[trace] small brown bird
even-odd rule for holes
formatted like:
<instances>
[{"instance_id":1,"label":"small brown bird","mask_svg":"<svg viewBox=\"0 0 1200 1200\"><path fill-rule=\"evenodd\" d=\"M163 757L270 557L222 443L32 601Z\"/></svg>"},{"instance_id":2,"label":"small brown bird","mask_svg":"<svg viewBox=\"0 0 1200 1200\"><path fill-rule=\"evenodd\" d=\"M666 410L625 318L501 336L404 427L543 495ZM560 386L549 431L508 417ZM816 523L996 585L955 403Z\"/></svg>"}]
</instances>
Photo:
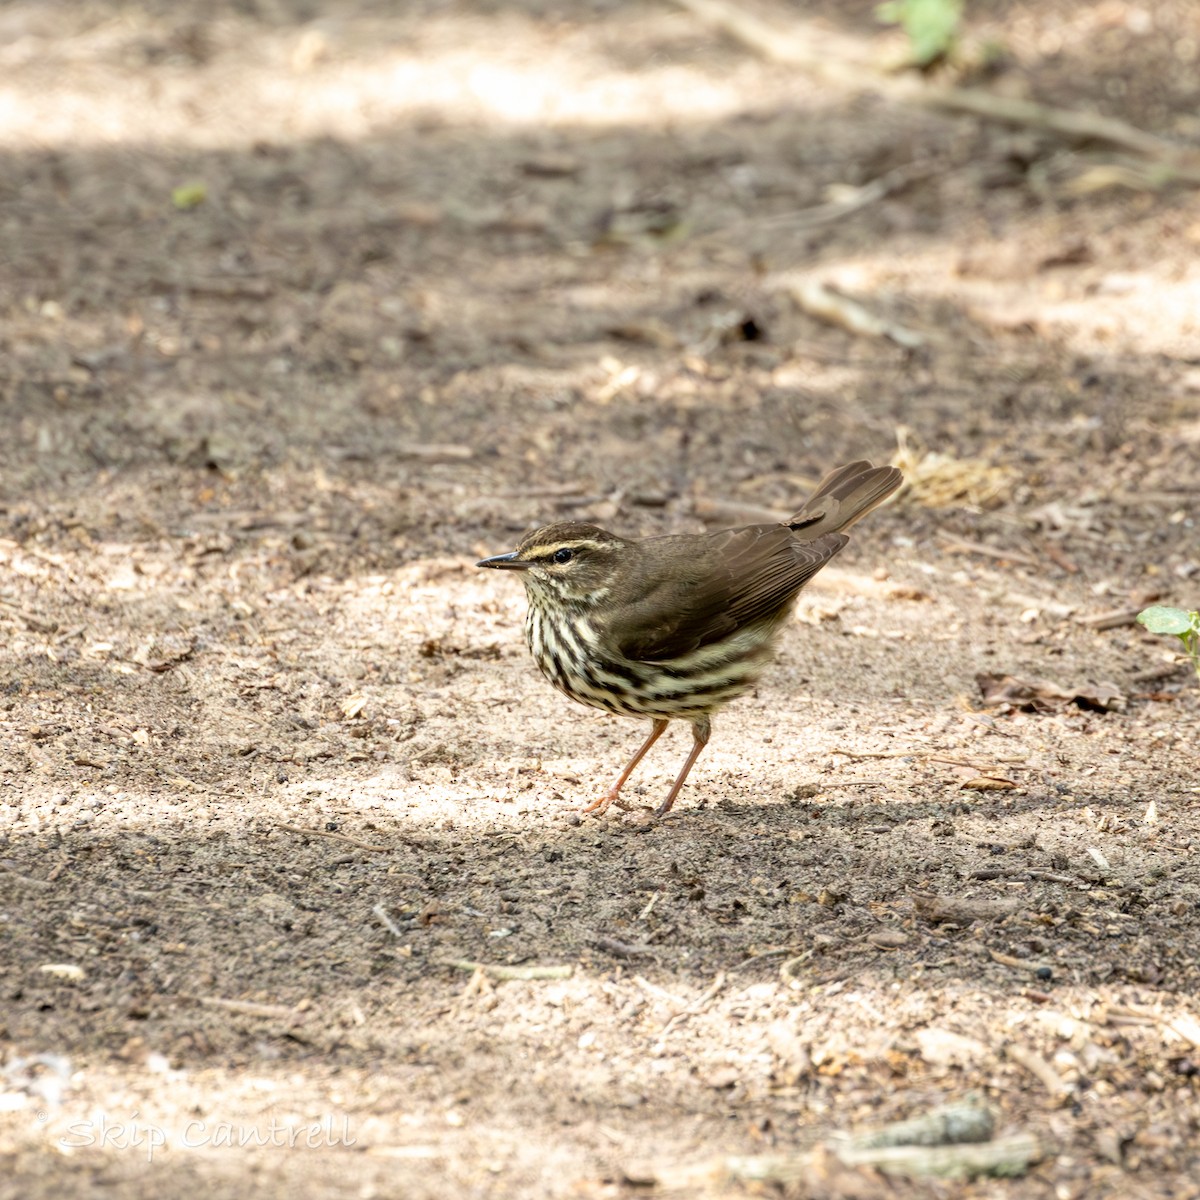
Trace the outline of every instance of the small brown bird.
<instances>
[{"instance_id":1,"label":"small brown bird","mask_svg":"<svg viewBox=\"0 0 1200 1200\"><path fill-rule=\"evenodd\" d=\"M652 718L652 730L609 791L581 811L603 813L673 718L692 723L693 747L656 816L667 814L709 736L713 712L752 687L772 656L775 643L801 588L849 542L843 531L887 498L903 481L898 469L857 461L831 472L788 524L764 524L706 534L627 539L590 524L563 521L527 533L515 551L482 560L477 566L519 571L527 593L526 642L541 672L560 690L579 702L619 714Z\"/></svg>"}]
</instances>

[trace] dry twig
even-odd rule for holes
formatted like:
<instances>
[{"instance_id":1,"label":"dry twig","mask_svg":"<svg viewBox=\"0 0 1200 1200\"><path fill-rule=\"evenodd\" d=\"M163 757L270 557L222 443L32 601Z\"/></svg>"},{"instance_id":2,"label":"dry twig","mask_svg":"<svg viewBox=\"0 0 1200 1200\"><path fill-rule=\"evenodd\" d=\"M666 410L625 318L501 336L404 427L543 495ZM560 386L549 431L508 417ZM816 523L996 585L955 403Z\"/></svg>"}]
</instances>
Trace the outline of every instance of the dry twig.
<instances>
[{"instance_id":1,"label":"dry twig","mask_svg":"<svg viewBox=\"0 0 1200 1200\"><path fill-rule=\"evenodd\" d=\"M970 1178L980 1176L1009 1177L1021 1176L1042 1157L1042 1147L1033 1133L1018 1133L983 1143L933 1146L897 1146L855 1150L822 1144L807 1153L718 1158L699 1165L656 1169L649 1181L665 1189L682 1191L692 1195L733 1184L801 1185L807 1188L815 1180L827 1181L831 1186L821 1194L863 1195L861 1176L847 1178L843 1187L832 1170L834 1162L850 1168L872 1167L886 1174L913 1177ZM637 1181L643 1181L644 1173L637 1173Z\"/></svg>"},{"instance_id":2,"label":"dry twig","mask_svg":"<svg viewBox=\"0 0 1200 1200\"><path fill-rule=\"evenodd\" d=\"M274 1019L299 1019L302 1015L297 1008L288 1006L236 1000L217 997L202 997L195 998L202 1006L221 1009L227 1011L250 1016Z\"/></svg>"},{"instance_id":3,"label":"dry twig","mask_svg":"<svg viewBox=\"0 0 1200 1200\"><path fill-rule=\"evenodd\" d=\"M989 949L988 953L993 961L1011 968L1032 973L1043 979L1049 978L1052 973L1052 967L1047 963L1023 959L1008 955L1001 952Z\"/></svg>"},{"instance_id":4,"label":"dry twig","mask_svg":"<svg viewBox=\"0 0 1200 1200\"><path fill-rule=\"evenodd\" d=\"M1031 1133L1021 1133L978 1144L931 1146L897 1146L874 1149L835 1151L842 1162L849 1166L869 1166L888 1174L912 1177L971 1178L978 1176L1012 1177L1021 1175L1042 1156L1037 1138Z\"/></svg>"},{"instance_id":5,"label":"dry twig","mask_svg":"<svg viewBox=\"0 0 1200 1200\"><path fill-rule=\"evenodd\" d=\"M925 345L927 338L916 331L877 315L855 301L831 290L815 278L806 278L786 285L786 290L800 309L807 314L825 322L839 326L856 335L884 338L905 349L914 350Z\"/></svg>"},{"instance_id":6,"label":"dry twig","mask_svg":"<svg viewBox=\"0 0 1200 1200\"><path fill-rule=\"evenodd\" d=\"M1034 1052L1016 1044L1011 1044L1005 1047L1005 1056L1011 1061L1027 1070L1037 1078L1054 1098L1061 1100L1070 1093L1071 1087L1058 1073L1050 1063Z\"/></svg>"},{"instance_id":7,"label":"dry twig","mask_svg":"<svg viewBox=\"0 0 1200 1200\"><path fill-rule=\"evenodd\" d=\"M682 1010L672 1015L662 1027L660 1031L660 1036L666 1036L691 1016L696 1015L705 1011L724 986L726 977L724 972L719 972L710 987L695 1000L690 1003Z\"/></svg>"},{"instance_id":8,"label":"dry twig","mask_svg":"<svg viewBox=\"0 0 1200 1200\"><path fill-rule=\"evenodd\" d=\"M372 852L381 853L392 853L393 847L371 844L351 836L332 831L312 829L277 821L276 827L285 831L308 836L319 837L352 845L358 848Z\"/></svg>"},{"instance_id":9,"label":"dry twig","mask_svg":"<svg viewBox=\"0 0 1200 1200\"><path fill-rule=\"evenodd\" d=\"M606 935L601 935L594 940L593 944L597 949L621 959L627 959L646 956L653 956L655 952L652 946L640 945L634 945Z\"/></svg>"},{"instance_id":10,"label":"dry twig","mask_svg":"<svg viewBox=\"0 0 1200 1200\"><path fill-rule=\"evenodd\" d=\"M997 920L1011 915L1020 909L1017 900L941 896L923 893L913 893L914 906L918 914L927 920L936 923L968 924L976 920Z\"/></svg>"},{"instance_id":11,"label":"dry twig","mask_svg":"<svg viewBox=\"0 0 1200 1200\"><path fill-rule=\"evenodd\" d=\"M9 610L13 616L21 620L33 632L48 634L57 633L60 627L57 622L44 618L22 607L18 604L4 597L0 597L0 605Z\"/></svg>"},{"instance_id":12,"label":"dry twig","mask_svg":"<svg viewBox=\"0 0 1200 1200\"><path fill-rule=\"evenodd\" d=\"M574 968L570 964L556 965L544 965L512 966L481 963L469 960L448 960L445 965L456 969L473 973L479 972L496 981L524 981L566 979L572 976Z\"/></svg>"},{"instance_id":13,"label":"dry twig","mask_svg":"<svg viewBox=\"0 0 1200 1200\"><path fill-rule=\"evenodd\" d=\"M943 535L941 540L944 549L951 553L970 554L991 558L996 560L1017 563L1037 568L1041 566L1040 562L1031 556L1015 550L995 547L982 543Z\"/></svg>"},{"instance_id":14,"label":"dry twig","mask_svg":"<svg viewBox=\"0 0 1200 1200\"><path fill-rule=\"evenodd\" d=\"M403 932L395 923L387 912L382 903L373 906L372 912L392 935L398 938L403 937Z\"/></svg>"}]
</instances>

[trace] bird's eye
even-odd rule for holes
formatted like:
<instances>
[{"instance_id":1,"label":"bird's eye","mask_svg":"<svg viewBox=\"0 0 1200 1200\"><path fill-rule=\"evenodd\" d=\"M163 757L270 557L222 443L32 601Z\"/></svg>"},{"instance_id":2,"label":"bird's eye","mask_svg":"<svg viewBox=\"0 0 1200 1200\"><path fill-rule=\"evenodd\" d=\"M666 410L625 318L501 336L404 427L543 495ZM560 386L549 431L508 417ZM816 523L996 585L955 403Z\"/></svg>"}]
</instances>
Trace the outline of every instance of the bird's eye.
<instances>
[{"instance_id":1,"label":"bird's eye","mask_svg":"<svg viewBox=\"0 0 1200 1200\"><path fill-rule=\"evenodd\" d=\"M558 564L564 564L572 560L574 556L574 552L571 548L562 547L555 551L553 557L553 561Z\"/></svg>"}]
</instances>

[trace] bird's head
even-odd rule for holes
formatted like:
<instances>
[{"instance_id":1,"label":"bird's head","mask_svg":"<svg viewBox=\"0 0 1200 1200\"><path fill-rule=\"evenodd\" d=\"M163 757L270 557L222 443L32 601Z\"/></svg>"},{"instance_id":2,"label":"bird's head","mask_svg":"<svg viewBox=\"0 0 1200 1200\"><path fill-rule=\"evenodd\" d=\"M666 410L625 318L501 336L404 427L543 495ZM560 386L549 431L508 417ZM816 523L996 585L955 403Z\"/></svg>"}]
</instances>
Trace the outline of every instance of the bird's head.
<instances>
[{"instance_id":1,"label":"bird's head","mask_svg":"<svg viewBox=\"0 0 1200 1200\"><path fill-rule=\"evenodd\" d=\"M563 522L542 527L526 534L514 551L484 559L476 566L519 571L531 599L547 599L573 606L601 602L610 592L620 559L631 543L594 525L575 522Z\"/></svg>"}]
</instances>

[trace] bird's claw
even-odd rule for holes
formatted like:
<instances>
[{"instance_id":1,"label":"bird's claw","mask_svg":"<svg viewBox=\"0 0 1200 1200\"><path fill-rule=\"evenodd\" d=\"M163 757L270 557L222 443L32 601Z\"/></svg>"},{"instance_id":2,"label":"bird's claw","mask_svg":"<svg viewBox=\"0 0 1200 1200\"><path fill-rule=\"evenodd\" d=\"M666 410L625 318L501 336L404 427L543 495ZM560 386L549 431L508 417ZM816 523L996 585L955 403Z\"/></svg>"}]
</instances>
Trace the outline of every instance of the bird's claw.
<instances>
[{"instance_id":1,"label":"bird's claw","mask_svg":"<svg viewBox=\"0 0 1200 1200\"><path fill-rule=\"evenodd\" d=\"M580 816L587 815L603 816L611 805L623 811L629 811L632 805L621 798L616 791L610 791L588 805L577 811Z\"/></svg>"}]
</instances>

